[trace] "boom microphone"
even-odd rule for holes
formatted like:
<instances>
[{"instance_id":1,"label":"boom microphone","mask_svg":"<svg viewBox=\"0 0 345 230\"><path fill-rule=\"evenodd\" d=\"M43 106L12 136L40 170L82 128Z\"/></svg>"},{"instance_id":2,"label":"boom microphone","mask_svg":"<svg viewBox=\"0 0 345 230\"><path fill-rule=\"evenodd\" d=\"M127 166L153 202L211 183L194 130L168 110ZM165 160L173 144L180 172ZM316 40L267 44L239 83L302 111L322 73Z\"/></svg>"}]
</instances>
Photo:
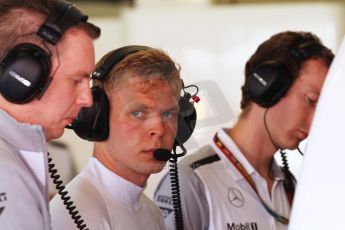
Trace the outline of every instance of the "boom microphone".
<instances>
[{"instance_id":1,"label":"boom microphone","mask_svg":"<svg viewBox=\"0 0 345 230\"><path fill-rule=\"evenodd\" d=\"M161 149L163 148L154 150L154 154L153 155L154 159L161 161L167 161L173 156L169 150L165 149Z\"/></svg>"}]
</instances>

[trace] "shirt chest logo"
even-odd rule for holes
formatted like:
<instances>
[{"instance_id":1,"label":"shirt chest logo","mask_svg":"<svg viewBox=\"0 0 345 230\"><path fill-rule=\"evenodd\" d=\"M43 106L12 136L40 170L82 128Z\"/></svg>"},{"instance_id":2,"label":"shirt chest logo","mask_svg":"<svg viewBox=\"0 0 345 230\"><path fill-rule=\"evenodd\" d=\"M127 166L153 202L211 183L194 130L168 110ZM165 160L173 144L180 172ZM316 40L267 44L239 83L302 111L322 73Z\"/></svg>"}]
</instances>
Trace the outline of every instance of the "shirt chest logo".
<instances>
[{"instance_id":1,"label":"shirt chest logo","mask_svg":"<svg viewBox=\"0 0 345 230\"><path fill-rule=\"evenodd\" d=\"M244 204L244 197L240 190L236 188L228 188L228 200L233 206L238 207L242 207Z\"/></svg>"}]
</instances>

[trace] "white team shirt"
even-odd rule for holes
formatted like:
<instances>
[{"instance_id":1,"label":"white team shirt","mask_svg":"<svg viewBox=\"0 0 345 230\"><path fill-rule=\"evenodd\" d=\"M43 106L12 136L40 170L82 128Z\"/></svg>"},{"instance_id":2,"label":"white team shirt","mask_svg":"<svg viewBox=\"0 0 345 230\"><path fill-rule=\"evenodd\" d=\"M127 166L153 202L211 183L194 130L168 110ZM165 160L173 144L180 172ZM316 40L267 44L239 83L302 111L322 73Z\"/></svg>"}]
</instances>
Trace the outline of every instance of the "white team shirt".
<instances>
[{"instance_id":1,"label":"white team shirt","mask_svg":"<svg viewBox=\"0 0 345 230\"><path fill-rule=\"evenodd\" d=\"M139 229L156 230L165 229L164 223L159 210L149 198L143 194L143 188L136 185L124 179L111 171L101 164L97 159L92 157L89 161L85 169L68 184L66 188L82 218L90 230L120 230L124 229L133 230ZM52 225L53 229L58 230L77 229L64 206L58 194L53 199L50 204L52 219Z\"/></svg>"},{"instance_id":2,"label":"white team shirt","mask_svg":"<svg viewBox=\"0 0 345 230\"><path fill-rule=\"evenodd\" d=\"M223 229L232 230L286 230L287 226L278 222L266 211L254 190L242 175L214 143L210 146L207 146L195 153L181 160L179 164L179 176L185 229L192 230L198 230L202 229L217 230ZM273 161L272 170L273 170L274 182L270 196L266 181L255 170L240 151L230 137L223 130L219 130L218 137L223 143L241 163L254 180L261 198L276 212L285 217L289 217L290 211L290 205L283 185L284 175L277 163ZM175 229L173 218L173 208L167 201L171 196L169 176L165 176L159 185L155 193L155 201L165 216L165 222L168 229Z\"/></svg>"}]
</instances>

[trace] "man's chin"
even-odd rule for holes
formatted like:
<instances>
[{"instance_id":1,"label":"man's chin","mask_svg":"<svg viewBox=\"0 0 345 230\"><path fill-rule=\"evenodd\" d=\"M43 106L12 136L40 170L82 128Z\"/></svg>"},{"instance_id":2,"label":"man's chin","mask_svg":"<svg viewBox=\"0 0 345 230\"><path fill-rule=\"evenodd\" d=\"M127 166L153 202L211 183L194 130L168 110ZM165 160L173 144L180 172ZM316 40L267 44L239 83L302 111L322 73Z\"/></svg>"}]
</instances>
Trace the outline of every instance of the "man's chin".
<instances>
[{"instance_id":1,"label":"man's chin","mask_svg":"<svg viewBox=\"0 0 345 230\"><path fill-rule=\"evenodd\" d=\"M64 128L58 128L60 129L49 130L48 129L46 133L45 131L45 136L47 141L48 141L59 138L62 136L64 132Z\"/></svg>"},{"instance_id":2,"label":"man's chin","mask_svg":"<svg viewBox=\"0 0 345 230\"><path fill-rule=\"evenodd\" d=\"M294 150L298 148L299 144L299 143L300 142L296 143L290 145L284 148L290 150Z\"/></svg>"},{"instance_id":3,"label":"man's chin","mask_svg":"<svg viewBox=\"0 0 345 230\"><path fill-rule=\"evenodd\" d=\"M149 174L153 174L161 172L165 167L166 166L166 162L158 161L154 163L152 163L146 166L145 171Z\"/></svg>"}]
</instances>

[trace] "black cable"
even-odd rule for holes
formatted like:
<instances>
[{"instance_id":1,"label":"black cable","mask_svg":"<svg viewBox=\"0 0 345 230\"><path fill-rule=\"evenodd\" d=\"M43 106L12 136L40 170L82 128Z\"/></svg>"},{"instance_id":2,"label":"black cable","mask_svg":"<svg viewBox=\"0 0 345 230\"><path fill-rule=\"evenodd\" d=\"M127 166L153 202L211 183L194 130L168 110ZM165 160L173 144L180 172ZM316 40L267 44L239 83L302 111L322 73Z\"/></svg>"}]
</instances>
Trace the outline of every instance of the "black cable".
<instances>
[{"instance_id":1,"label":"black cable","mask_svg":"<svg viewBox=\"0 0 345 230\"><path fill-rule=\"evenodd\" d=\"M286 152L280 149L279 151L280 153L283 165L283 169L285 177L284 183L284 187L286 191L290 194L292 198L294 196L295 188L294 181L294 177L289 169L289 167L287 159Z\"/></svg>"},{"instance_id":2,"label":"black cable","mask_svg":"<svg viewBox=\"0 0 345 230\"><path fill-rule=\"evenodd\" d=\"M176 230L183 230L184 228L182 211L181 202L180 190L178 174L178 169L176 152L176 148L174 147L173 149L174 153L173 157L170 158L169 163L170 169L169 167L170 174L171 186L172 196L174 211Z\"/></svg>"},{"instance_id":3,"label":"black cable","mask_svg":"<svg viewBox=\"0 0 345 230\"><path fill-rule=\"evenodd\" d=\"M266 120L266 116L269 108L268 107L265 111L263 119L265 128L268 135L272 143L276 149L280 149L275 143L273 140L273 139L269 131Z\"/></svg>"},{"instance_id":4,"label":"black cable","mask_svg":"<svg viewBox=\"0 0 345 230\"><path fill-rule=\"evenodd\" d=\"M51 159L50 154L48 151L48 170L50 174L50 176L54 183L59 195L61 196L61 200L62 200L75 224L76 224L78 229L83 230L89 230L80 215L77 214L80 213L76 210L76 206L73 205L73 201L69 200L72 198L69 196L67 196L68 191L65 191L65 186L61 184L63 184L63 182L60 178L60 176L55 168L55 164L51 163L52 161L52 157Z\"/></svg>"},{"instance_id":5,"label":"black cable","mask_svg":"<svg viewBox=\"0 0 345 230\"><path fill-rule=\"evenodd\" d=\"M297 148L298 152L303 156L304 156L304 154L299 148L298 146Z\"/></svg>"},{"instance_id":6,"label":"black cable","mask_svg":"<svg viewBox=\"0 0 345 230\"><path fill-rule=\"evenodd\" d=\"M181 82L182 86L181 87L185 95L186 93L185 89L193 87L197 90L196 91L193 95L190 96L192 97L197 95L199 91L199 90L198 86L193 84L191 85L186 86L185 87L184 82L181 78Z\"/></svg>"},{"instance_id":7,"label":"black cable","mask_svg":"<svg viewBox=\"0 0 345 230\"><path fill-rule=\"evenodd\" d=\"M185 93L185 89L193 87L197 90L196 91L193 95L190 96L192 97L197 95L199 91L199 90L198 86L194 85L188 85L190 86L185 86L184 85L183 90Z\"/></svg>"},{"instance_id":8,"label":"black cable","mask_svg":"<svg viewBox=\"0 0 345 230\"><path fill-rule=\"evenodd\" d=\"M287 157L285 152L278 146L276 144L273 140L273 139L269 131L266 120L266 116L269 108L268 107L265 111L263 121L264 119L264 125L267 133L271 141L275 148L279 150L281 156L283 167L283 171L285 176L284 185L285 190L292 195L292 198L294 195L295 188L294 181L294 177L289 169L289 167Z\"/></svg>"}]
</instances>

